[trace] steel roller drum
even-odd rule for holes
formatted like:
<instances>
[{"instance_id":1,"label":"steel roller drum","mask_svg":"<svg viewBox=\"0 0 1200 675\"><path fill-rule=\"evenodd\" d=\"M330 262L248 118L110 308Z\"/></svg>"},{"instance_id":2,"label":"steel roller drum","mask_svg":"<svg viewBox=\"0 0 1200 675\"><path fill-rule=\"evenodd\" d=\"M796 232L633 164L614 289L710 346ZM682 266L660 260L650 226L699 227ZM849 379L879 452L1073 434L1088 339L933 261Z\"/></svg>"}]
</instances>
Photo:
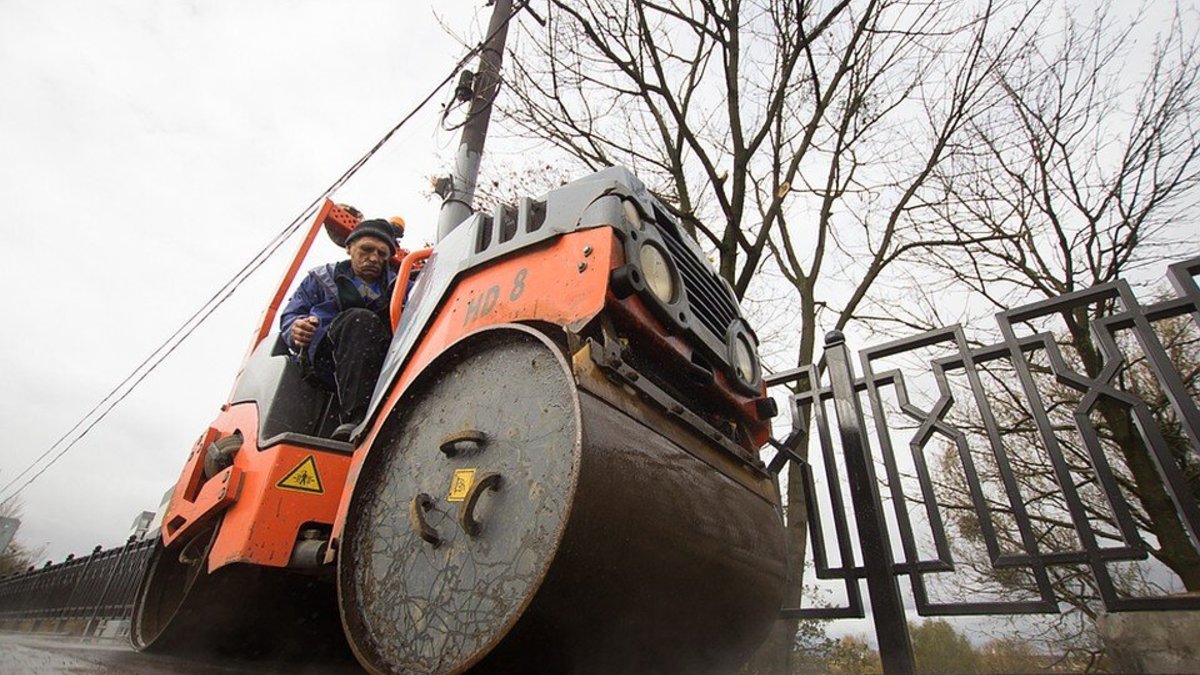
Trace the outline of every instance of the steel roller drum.
<instances>
[{"instance_id":1,"label":"steel roller drum","mask_svg":"<svg viewBox=\"0 0 1200 675\"><path fill-rule=\"evenodd\" d=\"M249 565L228 565L211 574L206 571L207 555L216 531L216 526L200 534L184 546L167 549L158 544L134 599L129 638L133 647L140 651L183 653L187 652L243 658L288 661L335 657L348 658L346 645L339 635L333 589L330 582L285 570Z\"/></svg>"},{"instance_id":2,"label":"steel roller drum","mask_svg":"<svg viewBox=\"0 0 1200 675\"><path fill-rule=\"evenodd\" d=\"M376 672L683 673L732 673L748 658L778 614L785 572L782 527L777 504L746 488L660 434L578 386L558 346L532 330L514 327L480 333L457 344L407 396L390 435L376 442L362 472L348 516L339 557L339 603L347 636L361 663Z\"/></svg>"}]
</instances>

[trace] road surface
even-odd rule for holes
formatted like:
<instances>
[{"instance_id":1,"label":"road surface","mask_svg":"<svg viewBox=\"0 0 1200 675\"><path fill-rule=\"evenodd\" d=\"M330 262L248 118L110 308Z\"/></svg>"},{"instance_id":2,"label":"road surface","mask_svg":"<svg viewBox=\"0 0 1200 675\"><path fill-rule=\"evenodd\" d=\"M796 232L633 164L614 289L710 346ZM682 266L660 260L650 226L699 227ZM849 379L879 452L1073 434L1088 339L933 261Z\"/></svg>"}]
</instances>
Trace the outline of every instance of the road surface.
<instances>
[{"instance_id":1,"label":"road surface","mask_svg":"<svg viewBox=\"0 0 1200 675\"><path fill-rule=\"evenodd\" d=\"M123 641L107 639L84 640L80 638L26 633L0 632L0 674L77 675L177 675L275 673L288 675L306 673L314 675L333 674L357 674L362 672L354 663L326 658L313 662L281 662L243 661L206 657L170 656L136 653Z\"/></svg>"}]
</instances>

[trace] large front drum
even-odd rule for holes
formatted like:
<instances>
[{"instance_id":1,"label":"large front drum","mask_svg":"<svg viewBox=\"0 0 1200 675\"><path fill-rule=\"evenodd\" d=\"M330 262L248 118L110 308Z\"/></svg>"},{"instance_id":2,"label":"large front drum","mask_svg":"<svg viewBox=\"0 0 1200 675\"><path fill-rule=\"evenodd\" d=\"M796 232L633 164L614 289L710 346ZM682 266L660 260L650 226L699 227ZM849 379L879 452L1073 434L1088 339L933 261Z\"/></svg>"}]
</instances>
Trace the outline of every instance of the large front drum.
<instances>
[{"instance_id":1,"label":"large front drum","mask_svg":"<svg viewBox=\"0 0 1200 675\"><path fill-rule=\"evenodd\" d=\"M542 334L512 326L478 334L455 345L414 386L364 464L348 516L339 557L340 607L348 638L360 661L372 671L412 673L490 672L567 673L730 673L748 658L778 614L785 571L782 528L777 501L751 489L604 400L580 389L559 348Z\"/></svg>"}]
</instances>

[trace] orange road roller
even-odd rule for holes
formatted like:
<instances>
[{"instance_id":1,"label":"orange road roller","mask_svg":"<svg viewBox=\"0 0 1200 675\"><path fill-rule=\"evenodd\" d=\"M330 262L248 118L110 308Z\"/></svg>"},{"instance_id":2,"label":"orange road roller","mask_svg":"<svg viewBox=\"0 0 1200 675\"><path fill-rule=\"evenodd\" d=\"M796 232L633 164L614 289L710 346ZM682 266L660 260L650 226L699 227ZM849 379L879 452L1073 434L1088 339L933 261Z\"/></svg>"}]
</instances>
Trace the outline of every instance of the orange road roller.
<instances>
[{"instance_id":1,"label":"orange road roller","mask_svg":"<svg viewBox=\"0 0 1200 675\"><path fill-rule=\"evenodd\" d=\"M533 672L540 673L729 673L748 659L778 615L786 573L782 514L777 481L758 458L776 409L765 393L755 337L731 290L677 220L625 169L615 167L467 220L429 249L396 253L397 280L389 309L393 334L367 416L348 442L330 438L338 422L333 395L309 382L273 329L277 311L320 230L344 237L357 221L346 209L325 202L266 310L227 402L191 450L161 522L161 540L137 595L131 640L139 650L202 649L308 653L322 645L347 645L364 668L375 673Z\"/></svg>"}]
</instances>

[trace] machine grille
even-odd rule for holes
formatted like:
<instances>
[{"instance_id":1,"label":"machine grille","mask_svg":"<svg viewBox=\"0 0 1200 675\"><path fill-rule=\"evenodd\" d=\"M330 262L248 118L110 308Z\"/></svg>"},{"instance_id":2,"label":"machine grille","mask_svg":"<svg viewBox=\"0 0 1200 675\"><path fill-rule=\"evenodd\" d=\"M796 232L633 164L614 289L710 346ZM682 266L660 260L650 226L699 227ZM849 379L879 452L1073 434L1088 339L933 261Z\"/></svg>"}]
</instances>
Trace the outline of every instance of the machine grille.
<instances>
[{"instance_id":1,"label":"machine grille","mask_svg":"<svg viewBox=\"0 0 1200 675\"><path fill-rule=\"evenodd\" d=\"M659 224L665 243L682 279L694 319L710 331L719 343L723 344L728 327L738 316L737 303L728 288L706 262L699 257L694 246L685 240L674 220L657 208L656 220Z\"/></svg>"}]
</instances>

